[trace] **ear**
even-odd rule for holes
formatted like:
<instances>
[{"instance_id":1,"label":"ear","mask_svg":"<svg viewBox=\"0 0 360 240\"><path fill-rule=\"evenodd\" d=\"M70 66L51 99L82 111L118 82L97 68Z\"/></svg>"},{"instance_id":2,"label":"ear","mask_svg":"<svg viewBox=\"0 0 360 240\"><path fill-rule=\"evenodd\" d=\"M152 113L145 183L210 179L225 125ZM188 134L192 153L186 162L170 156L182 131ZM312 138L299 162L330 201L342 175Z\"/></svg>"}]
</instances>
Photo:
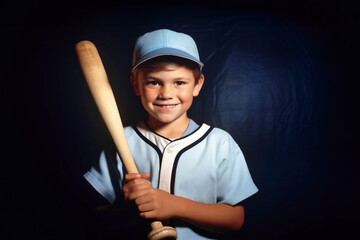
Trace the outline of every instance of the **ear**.
<instances>
[{"instance_id":1,"label":"ear","mask_svg":"<svg viewBox=\"0 0 360 240\"><path fill-rule=\"evenodd\" d=\"M202 73L198 81L198 82L195 86L193 91L193 95L194 97L198 96L202 87L204 83L204 76Z\"/></svg>"},{"instance_id":2,"label":"ear","mask_svg":"<svg viewBox=\"0 0 360 240\"><path fill-rule=\"evenodd\" d=\"M135 78L134 74L131 74L130 79L132 87L136 95L136 96L140 96L140 94L141 96L140 91L137 80Z\"/></svg>"}]
</instances>

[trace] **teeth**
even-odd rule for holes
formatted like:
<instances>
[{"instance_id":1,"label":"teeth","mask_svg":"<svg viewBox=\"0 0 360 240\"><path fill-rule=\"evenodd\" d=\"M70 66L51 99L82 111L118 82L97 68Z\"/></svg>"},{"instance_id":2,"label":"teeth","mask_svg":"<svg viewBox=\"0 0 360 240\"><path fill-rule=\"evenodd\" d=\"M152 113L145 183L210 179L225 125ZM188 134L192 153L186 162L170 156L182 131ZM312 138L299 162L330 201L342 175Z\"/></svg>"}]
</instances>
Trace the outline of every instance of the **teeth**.
<instances>
[{"instance_id":1,"label":"teeth","mask_svg":"<svg viewBox=\"0 0 360 240\"><path fill-rule=\"evenodd\" d=\"M177 104L166 105L160 104L154 104L155 106L163 108L172 108L177 106Z\"/></svg>"}]
</instances>

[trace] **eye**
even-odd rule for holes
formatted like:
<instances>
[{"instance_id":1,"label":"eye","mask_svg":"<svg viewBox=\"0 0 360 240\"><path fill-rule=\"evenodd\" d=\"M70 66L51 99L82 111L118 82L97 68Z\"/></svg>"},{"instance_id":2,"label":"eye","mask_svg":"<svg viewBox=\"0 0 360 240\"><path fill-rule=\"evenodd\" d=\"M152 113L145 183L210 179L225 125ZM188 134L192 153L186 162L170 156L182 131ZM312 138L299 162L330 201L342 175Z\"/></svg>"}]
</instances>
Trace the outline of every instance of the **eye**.
<instances>
[{"instance_id":1,"label":"eye","mask_svg":"<svg viewBox=\"0 0 360 240\"><path fill-rule=\"evenodd\" d=\"M147 80L146 85L150 85L154 86L159 85L159 82L155 81L148 81Z\"/></svg>"},{"instance_id":2,"label":"eye","mask_svg":"<svg viewBox=\"0 0 360 240\"><path fill-rule=\"evenodd\" d=\"M187 84L185 82L181 81L176 81L175 84L178 85L182 85Z\"/></svg>"}]
</instances>

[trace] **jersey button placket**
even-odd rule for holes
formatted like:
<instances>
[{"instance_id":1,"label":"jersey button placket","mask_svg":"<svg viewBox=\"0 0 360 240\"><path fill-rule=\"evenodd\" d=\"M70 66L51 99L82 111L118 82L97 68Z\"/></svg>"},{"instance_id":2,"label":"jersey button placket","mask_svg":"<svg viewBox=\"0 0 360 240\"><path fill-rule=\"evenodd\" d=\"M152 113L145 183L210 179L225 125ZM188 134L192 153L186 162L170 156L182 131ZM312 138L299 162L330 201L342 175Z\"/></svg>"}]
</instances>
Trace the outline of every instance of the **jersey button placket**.
<instances>
[{"instance_id":1,"label":"jersey button placket","mask_svg":"<svg viewBox=\"0 0 360 240\"><path fill-rule=\"evenodd\" d=\"M168 192L170 192L171 177L172 173L173 165L175 156L173 155L176 153L176 149L172 146L169 145L165 147L162 158L162 163L160 177L159 188Z\"/></svg>"},{"instance_id":2,"label":"jersey button placket","mask_svg":"<svg viewBox=\"0 0 360 240\"><path fill-rule=\"evenodd\" d=\"M166 148L168 149L166 150L168 154L172 154L174 150L172 149L174 148L168 147L170 148Z\"/></svg>"}]
</instances>

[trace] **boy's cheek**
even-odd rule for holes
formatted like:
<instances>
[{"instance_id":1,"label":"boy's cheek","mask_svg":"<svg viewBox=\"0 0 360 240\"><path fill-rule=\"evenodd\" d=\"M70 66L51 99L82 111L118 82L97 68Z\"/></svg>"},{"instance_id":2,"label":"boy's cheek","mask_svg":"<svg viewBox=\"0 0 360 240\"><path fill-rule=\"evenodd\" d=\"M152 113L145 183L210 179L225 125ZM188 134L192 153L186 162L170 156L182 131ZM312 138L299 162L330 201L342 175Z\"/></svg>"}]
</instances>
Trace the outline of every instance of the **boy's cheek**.
<instances>
[{"instance_id":1,"label":"boy's cheek","mask_svg":"<svg viewBox=\"0 0 360 240\"><path fill-rule=\"evenodd\" d=\"M147 101L151 101L155 99L157 97L156 93L152 92L154 91L148 90L146 90L142 92L141 96L143 99L143 100Z\"/></svg>"}]
</instances>

